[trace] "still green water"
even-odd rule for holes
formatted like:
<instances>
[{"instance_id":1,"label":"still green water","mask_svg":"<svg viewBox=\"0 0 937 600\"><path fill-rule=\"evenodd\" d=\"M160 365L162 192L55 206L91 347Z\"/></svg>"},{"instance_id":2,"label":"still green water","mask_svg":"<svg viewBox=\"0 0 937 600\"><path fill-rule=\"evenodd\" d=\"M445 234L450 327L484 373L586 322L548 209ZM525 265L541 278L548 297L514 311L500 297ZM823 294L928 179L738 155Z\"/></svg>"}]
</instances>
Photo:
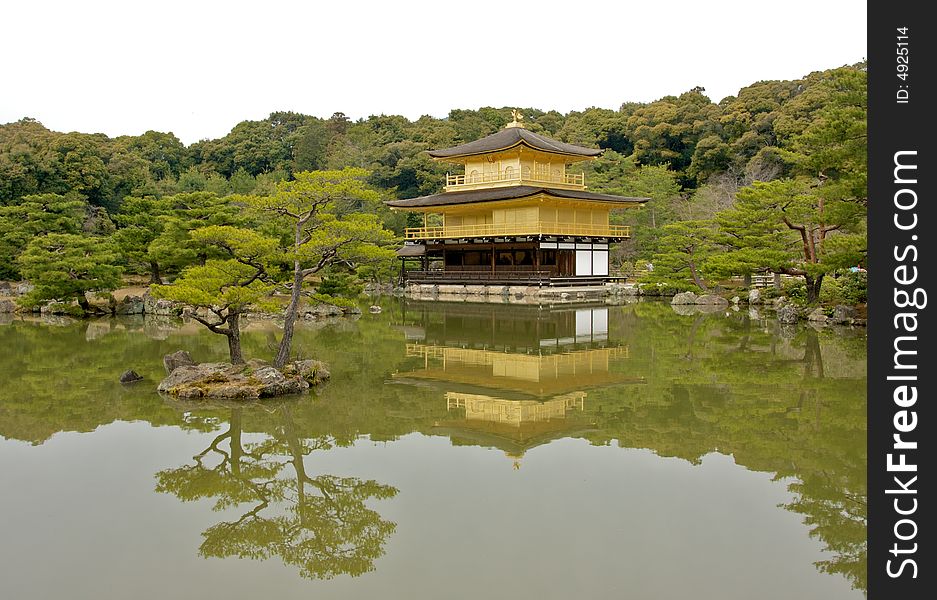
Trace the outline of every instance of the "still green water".
<instances>
[{"instance_id":1,"label":"still green water","mask_svg":"<svg viewBox=\"0 0 937 600\"><path fill-rule=\"evenodd\" d=\"M158 317L79 321L0 321L0 598L450 598L819 599L862 598L865 581L866 454L865 331L844 329L784 328L746 312L680 315L661 302L573 308L431 303L387 300L382 314L303 326L297 333L296 354L329 362L333 380L308 397L248 404L188 403L161 397L152 390L163 374L162 355L183 348L201 361L225 359L225 340L193 325ZM272 357L275 330L259 322L244 337L247 357ZM131 367L148 381L123 387L116 378Z\"/></svg>"}]
</instances>

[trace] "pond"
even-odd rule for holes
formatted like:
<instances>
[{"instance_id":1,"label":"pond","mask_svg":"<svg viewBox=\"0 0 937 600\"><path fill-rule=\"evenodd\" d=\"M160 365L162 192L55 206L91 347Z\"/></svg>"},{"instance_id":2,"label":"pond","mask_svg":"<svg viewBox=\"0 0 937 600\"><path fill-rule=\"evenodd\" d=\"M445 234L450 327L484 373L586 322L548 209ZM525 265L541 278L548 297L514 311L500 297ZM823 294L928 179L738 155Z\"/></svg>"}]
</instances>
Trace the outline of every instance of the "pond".
<instances>
[{"instance_id":1,"label":"pond","mask_svg":"<svg viewBox=\"0 0 937 600\"><path fill-rule=\"evenodd\" d=\"M866 358L864 329L785 327L746 310L680 315L665 303L641 302L620 306L521 306L386 300L382 312L357 319L305 323L296 334L295 355L329 362L333 380L307 397L244 404L178 401L155 394L165 354L184 348L200 361L225 359L225 341L193 324L164 317L71 321L9 320L0 324L0 532L0 579L5 598L366 598L449 598L834 599L864 598L866 515ZM260 321L244 337L245 356L270 359L275 351L275 327ZM132 367L147 379L124 387L117 376Z\"/></svg>"}]
</instances>

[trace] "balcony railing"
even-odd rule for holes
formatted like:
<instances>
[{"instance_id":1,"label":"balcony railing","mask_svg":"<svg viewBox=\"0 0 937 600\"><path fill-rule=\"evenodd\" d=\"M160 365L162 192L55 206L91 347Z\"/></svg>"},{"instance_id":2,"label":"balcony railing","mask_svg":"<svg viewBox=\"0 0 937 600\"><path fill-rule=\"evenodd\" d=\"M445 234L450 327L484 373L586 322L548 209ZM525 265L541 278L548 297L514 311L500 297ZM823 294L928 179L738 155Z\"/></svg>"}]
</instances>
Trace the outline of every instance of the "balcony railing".
<instances>
[{"instance_id":1,"label":"balcony railing","mask_svg":"<svg viewBox=\"0 0 937 600\"><path fill-rule=\"evenodd\" d=\"M514 183L528 183L577 188L585 188L584 173L574 174L569 173L555 174L544 172L523 173L516 170L508 170L494 173L456 174L446 174L446 191L453 191L457 189L479 187L485 184Z\"/></svg>"},{"instance_id":2,"label":"balcony railing","mask_svg":"<svg viewBox=\"0 0 937 600\"><path fill-rule=\"evenodd\" d=\"M539 221L522 223L495 223L454 226L431 226L405 229L406 239L454 239L488 237L541 236L572 236L630 238L630 227L619 225L591 224L574 224Z\"/></svg>"},{"instance_id":3,"label":"balcony railing","mask_svg":"<svg viewBox=\"0 0 937 600\"><path fill-rule=\"evenodd\" d=\"M423 283L502 284L550 285L552 272L547 270L534 270L500 269L493 272L489 266L487 270L430 270L426 271L414 270L405 271L405 281L412 283Z\"/></svg>"}]
</instances>

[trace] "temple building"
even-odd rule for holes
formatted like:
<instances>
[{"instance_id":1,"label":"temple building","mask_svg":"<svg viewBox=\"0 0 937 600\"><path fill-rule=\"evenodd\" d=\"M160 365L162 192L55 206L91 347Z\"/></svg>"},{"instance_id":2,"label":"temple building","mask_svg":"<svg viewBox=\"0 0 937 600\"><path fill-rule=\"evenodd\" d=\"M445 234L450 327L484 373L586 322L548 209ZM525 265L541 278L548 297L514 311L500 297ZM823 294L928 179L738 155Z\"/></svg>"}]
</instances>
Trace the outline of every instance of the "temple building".
<instances>
[{"instance_id":1,"label":"temple building","mask_svg":"<svg viewBox=\"0 0 937 600\"><path fill-rule=\"evenodd\" d=\"M609 245L631 236L628 226L610 224L610 212L614 209L640 207L648 198L631 198L587 191L584 173L571 172L570 167L578 162L596 159L602 151L557 141L525 129L520 115L514 110L514 120L501 131L475 141L447 149L428 151L432 159L464 166L463 174L447 174L445 191L433 195L386 202L392 209L423 214L423 226L405 229L406 244L397 252L402 262L401 277L412 283L496 284L501 285L579 285L604 284L609 278Z\"/></svg>"}]
</instances>

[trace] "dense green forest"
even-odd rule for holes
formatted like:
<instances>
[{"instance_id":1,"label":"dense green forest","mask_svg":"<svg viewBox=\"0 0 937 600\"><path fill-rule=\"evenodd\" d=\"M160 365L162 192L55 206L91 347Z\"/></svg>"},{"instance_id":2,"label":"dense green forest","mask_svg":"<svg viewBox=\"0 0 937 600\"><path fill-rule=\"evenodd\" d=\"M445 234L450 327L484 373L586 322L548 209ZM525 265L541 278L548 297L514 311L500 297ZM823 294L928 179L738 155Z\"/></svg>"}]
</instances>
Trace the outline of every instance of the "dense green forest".
<instances>
[{"instance_id":1,"label":"dense green forest","mask_svg":"<svg viewBox=\"0 0 937 600\"><path fill-rule=\"evenodd\" d=\"M651 261L655 267L648 280L671 286L707 289L721 278L758 272L785 273L803 278L807 300L817 300L823 276L863 262L865 249L866 163L866 67L864 63L810 74L795 81L761 81L715 104L700 87L649 103L625 103L617 110L596 108L564 113L522 107L528 129L568 142L606 150L602 157L585 165L587 186L593 190L652 198L643 210L615 215L619 222L634 226L634 237L619 248L615 261L626 270ZM32 278L29 273L70 270L79 257L95 257L79 275L105 288L113 283L116 270L171 277L208 256L190 233L204 225L259 227L237 199L274 195L299 172L364 168L366 181L383 199L412 197L441 191L448 166L431 160L424 150L455 145L491 134L511 120L510 107L451 111L446 118L423 117L413 122L401 116L373 116L355 121L338 112L326 119L280 111L261 121L242 121L222 138L185 145L173 134L151 131L135 136L53 132L29 117L0 127L0 279ZM398 235L407 224L407 216L389 212L378 199L343 205L342 211L376 214L384 226ZM49 253L57 248L76 248L73 258L50 262ZM46 295L62 299L72 292L49 291Z\"/></svg>"}]
</instances>

